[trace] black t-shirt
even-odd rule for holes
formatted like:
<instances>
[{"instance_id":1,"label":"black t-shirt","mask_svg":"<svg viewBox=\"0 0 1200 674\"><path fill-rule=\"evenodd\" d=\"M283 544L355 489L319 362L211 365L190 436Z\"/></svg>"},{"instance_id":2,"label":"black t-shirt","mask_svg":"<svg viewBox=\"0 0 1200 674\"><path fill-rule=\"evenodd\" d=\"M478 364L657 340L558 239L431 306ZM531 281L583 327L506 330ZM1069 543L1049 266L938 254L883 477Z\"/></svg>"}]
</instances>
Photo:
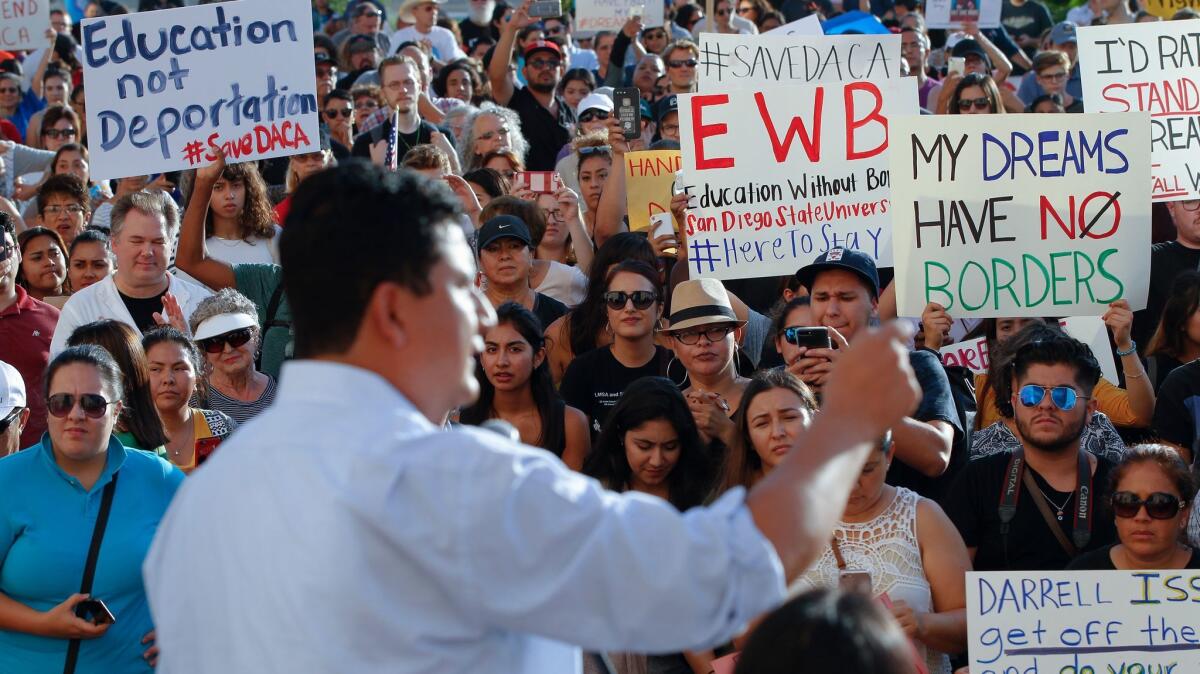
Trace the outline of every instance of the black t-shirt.
<instances>
[{"instance_id":1,"label":"black t-shirt","mask_svg":"<svg viewBox=\"0 0 1200 674\"><path fill-rule=\"evenodd\" d=\"M127 296L118 291L122 301L129 312L137 328L143 333L159 325L153 318L153 314L163 312L162 298L166 291L155 296L147 298L135 298Z\"/></svg>"},{"instance_id":2,"label":"black t-shirt","mask_svg":"<svg viewBox=\"0 0 1200 674\"><path fill-rule=\"evenodd\" d=\"M1171 241L1153 245L1151 259L1150 280L1146 308L1140 311L1135 312L1132 337L1137 343L1139 350L1144 351L1159 323L1174 280L1182 273L1188 271L1200 270L1200 249L1187 248L1176 241Z\"/></svg>"},{"instance_id":3,"label":"black t-shirt","mask_svg":"<svg viewBox=\"0 0 1200 674\"><path fill-rule=\"evenodd\" d=\"M355 137L351 151L351 156L371 160L370 148L373 143L388 139L391 133L393 124L391 118L367 132L362 133ZM417 128L414 132L406 134L399 134L396 150L398 164L408 150L420 144L428 144L432 142L432 135L438 129L425 120L421 120Z\"/></svg>"},{"instance_id":4,"label":"black t-shirt","mask_svg":"<svg viewBox=\"0 0 1200 674\"><path fill-rule=\"evenodd\" d=\"M666 358L667 350L656 345L654 357L640 367L629 368L622 364L612 355L611 347L598 348L578 356L570 363L561 382L560 393L567 404L584 412L591 421L593 435L598 434L604 423L608 413L631 383L643 377L660 375L663 364L667 362Z\"/></svg>"},{"instance_id":5,"label":"black t-shirt","mask_svg":"<svg viewBox=\"0 0 1200 674\"><path fill-rule=\"evenodd\" d=\"M1053 26L1052 18L1046 6L1037 0L1028 0L1018 7L1007 0L1002 4L1001 22L1009 34L1014 37L1021 36L1038 38L1047 30Z\"/></svg>"},{"instance_id":6,"label":"black t-shirt","mask_svg":"<svg viewBox=\"0 0 1200 674\"><path fill-rule=\"evenodd\" d=\"M1110 554L1112 549L1116 544L1105 547L1082 554L1070 563L1066 569L1071 570L1116 570L1117 568L1112 561ZM1200 556L1194 548L1185 569L1200 569Z\"/></svg>"},{"instance_id":7,"label":"black t-shirt","mask_svg":"<svg viewBox=\"0 0 1200 674\"><path fill-rule=\"evenodd\" d=\"M1022 480L1016 511L1007 537L1000 534L999 502L1011 452L1004 452L969 462L952 484L944 503L944 509L958 530L968 548L977 548L973 566L975 571L1012 570L1063 570L1071 560L1048 527ZM1110 509L1105 505L1109 498L1108 482L1114 464L1102 457L1096 457L1097 463L1092 482L1094 499L1092 535L1084 552L1108 546L1117 539ZM1064 519L1059 524L1068 539L1072 540L1074 495L1055 490L1026 464L1035 481L1048 498L1057 505L1067 501Z\"/></svg>"},{"instance_id":8,"label":"black t-shirt","mask_svg":"<svg viewBox=\"0 0 1200 674\"><path fill-rule=\"evenodd\" d=\"M534 305L532 311L538 318L544 328L550 325L551 323L567 313L567 306L555 298L543 294L535 292L535 296Z\"/></svg>"},{"instance_id":9,"label":"black t-shirt","mask_svg":"<svg viewBox=\"0 0 1200 674\"><path fill-rule=\"evenodd\" d=\"M909 353L910 361L923 392L919 407L911 417L920 422L943 421L952 425L957 438L963 433L958 417L948 378L937 356L928 351L918 350ZM939 477L931 478L898 460L894 460L888 472L887 481L889 485L906 487L927 498L939 501L954 476L948 471Z\"/></svg>"},{"instance_id":10,"label":"black t-shirt","mask_svg":"<svg viewBox=\"0 0 1200 674\"><path fill-rule=\"evenodd\" d=\"M557 155L560 149L570 141L569 129L576 123L575 115L568 104L560 97L555 96L557 104L557 117L546 108L525 88L517 88L506 106L515 111L519 115L522 131L530 146L526 159L526 169L532 171L555 171Z\"/></svg>"},{"instance_id":11,"label":"black t-shirt","mask_svg":"<svg viewBox=\"0 0 1200 674\"><path fill-rule=\"evenodd\" d=\"M1166 377L1158 391L1153 424L1154 429L1160 438L1185 448L1193 448L1200 437L1200 359L1176 368Z\"/></svg>"}]
</instances>

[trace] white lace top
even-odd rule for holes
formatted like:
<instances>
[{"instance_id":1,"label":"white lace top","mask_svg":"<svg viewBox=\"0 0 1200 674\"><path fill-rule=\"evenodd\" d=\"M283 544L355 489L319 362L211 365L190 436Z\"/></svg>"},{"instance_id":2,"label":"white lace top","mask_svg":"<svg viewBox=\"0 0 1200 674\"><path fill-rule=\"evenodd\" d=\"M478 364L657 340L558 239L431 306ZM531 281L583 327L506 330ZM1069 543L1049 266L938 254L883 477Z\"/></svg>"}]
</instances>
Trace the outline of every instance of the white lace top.
<instances>
[{"instance_id":1,"label":"white lace top","mask_svg":"<svg viewBox=\"0 0 1200 674\"><path fill-rule=\"evenodd\" d=\"M930 585L925 575L916 530L916 507L920 497L914 492L902 487L896 487L896 494L885 510L872 520L864 523L840 522L835 530L840 550L848 569L869 571L872 579L872 593L877 596L886 593L892 601L902 600L919 613L933 611ZM837 588L839 580L839 568L831 546L827 546L815 564L793 583L789 589L792 596L813 588ZM951 670L948 655L925 648L921 643L916 643L917 650L925 657L930 674L949 674Z\"/></svg>"}]
</instances>

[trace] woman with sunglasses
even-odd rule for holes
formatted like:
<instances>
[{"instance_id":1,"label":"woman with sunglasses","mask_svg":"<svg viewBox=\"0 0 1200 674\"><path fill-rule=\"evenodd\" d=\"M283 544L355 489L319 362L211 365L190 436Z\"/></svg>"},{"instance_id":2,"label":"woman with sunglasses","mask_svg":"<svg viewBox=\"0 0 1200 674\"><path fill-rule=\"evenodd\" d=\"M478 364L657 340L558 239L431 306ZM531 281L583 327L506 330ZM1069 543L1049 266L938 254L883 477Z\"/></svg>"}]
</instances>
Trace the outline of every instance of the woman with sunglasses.
<instances>
[{"instance_id":1,"label":"woman with sunglasses","mask_svg":"<svg viewBox=\"0 0 1200 674\"><path fill-rule=\"evenodd\" d=\"M990 75L978 73L968 73L962 77L952 91L948 101L946 111L950 114L1003 114L1005 110L998 87Z\"/></svg>"},{"instance_id":2,"label":"woman with sunglasses","mask_svg":"<svg viewBox=\"0 0 1200 674\"><path fill-rule=\"evenodd\" d=\"M462 171L468 172L485 166L485 157L495 151L510 150L521 163L530 148L521 131L520 119L514 111L485 101L479 111L464 122L462 136L456 139Z\"/></svg>"},{"instance_id":3,"label":"woman with sunglasses","mask_svg":"<svg viewBox=\"0 0 1200 674\"><path fill-rule=\"evenodd\" d=\"M330 140L339 143L344 148L352 147L354 138L353 127L353 120L355 112L351 94L344 89L335 89L325 96L322 111L322 120L328 128Z\"/></svg>"},{"instance_id":4,"label":"woman with sunglasses","mask_svg":"<svg viewBox=\"0 0 1200 674\"><path fill-rule=\"evenodd\" d=\"M39 444L0 461L0 672L62 672L69 650L76 650L76 674L152 672L157 658L152 622L140 569L158 525L184 475L162 459L146 452L129 451L113 433L122 409L122 373L108 352L94 345L67 348L50 363L45 378L49 428ZM100 504L107 499L111 504L89 594L79 593ZM103 608L82 603L86 598L102 602ZM86 618L76 615L79 609L87 611ZM75 649L68 644L78 638Z\"/></svg>"},{"instance_id":5,"label":"woman with sunglasses","mask_svg":"<svg viewBox=\"0 0 1200 674\"><path fill-rule=\"evenodd\" d=\"M1145 444L1132 447L1110 475L1112 508L1119 542L1081 555L1070 564L1068 570L1103 570L1200 569L1200 555L1185 542L1196 486L1190 470L1175 450L1164 445Z\"/></svg>"},{"instance_id":6,"label":"woman with sunglasses","mask_svg":"<svg viewBox=\"0 0 1200 674\"><path fill-rule=\"evenodd\" d=\"M642 261L626 261L616 265L607 275L603 300L605 304L607 321L604 330L613 338L611 345L593 350L576 357L566 369L560 389L564 399L568 404L584 412L591 421L593 434L599 433L609 413L629 384L642 377L663 374L670 352L655 344L655 331L662 314L663 303L657 270Z\"/></svg>"},{"instance_id":7,"label":"woman with sunglasses","mask_svg":"<svg viewBox=\"0 0 1200 674\"><path fill-rule=\"evenodd\" d=\"M204 407L225 413L241 426L273 403L277 385L274 378L257 370L256 361L260 338L257 307L242 294L230 288L225 288L202 301L189 319L194 341L204 354L207 395Z\"/></svg>"},{"instance_id":8,"label":"woman with sunglasses","mask_svg":"<svg viewBox=\"0 0 1200 674\"><path fill-rule=\"evenodd\" d=\"M313 152L291 155L288 160L288 165L285 186L287 196L272 208L274 222L281 228L286 222L287 217L290 212L292 197L299 186L304 180L336 163L336 159L331 149L330 138L322 131L320 141L320 149ZM207 188L208 180L202 189L197 181L195 189L199 190Z\"/></svg>"},{"instance_id":9,"label":"woman with sunglasses","mask_svg":"<svg viewBox=\"0 0 1200 674\"><path fill-rule=\"evenodd\" d=\"M386 104L382 90L378 85L372 84L355 85L350 91L354 108L354 115L353 119L355 135L363 130L364 122Z\"/></svg>"},{"instance_id":10,"label":"woman with sunglasses","mask_svg":"<svg viewBox=\"0 0 1200 674\"><path fill-rule=\"evenodd\" d=\"M64 293L64 283L67 277L65 247L62 239L56 231L42 227L34 227L18 235L18 244L21 254L21 261L15 281L27 290L30 296L38 300L45 301L49 298L60 298Z\"/></svg>"},{"instance_id":11,"label":"woman with sunglasses","mask_svg":"<svg viewBox=\"0 0 1200 674\"><path fill-rule=\"evenodd\" d=\"M763 22L772 9L770 5L764 0L740 0L737 4L737 15L746 20L754 23L761 33L763 29Z\"/></svg>"}]
</instances>

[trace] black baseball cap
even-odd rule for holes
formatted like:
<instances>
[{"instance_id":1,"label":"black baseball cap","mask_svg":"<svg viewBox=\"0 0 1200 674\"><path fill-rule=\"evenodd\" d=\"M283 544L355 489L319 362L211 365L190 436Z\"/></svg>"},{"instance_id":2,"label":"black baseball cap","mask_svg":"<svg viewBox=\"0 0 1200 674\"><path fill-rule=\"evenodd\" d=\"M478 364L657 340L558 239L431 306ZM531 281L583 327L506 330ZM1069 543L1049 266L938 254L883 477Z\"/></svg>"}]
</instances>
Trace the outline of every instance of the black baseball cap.
<instances>
[{"instance_id":1,"label":"black baseball cap","mask_svg":"<svg viewBox=\"0 0 1200 674\"><path fill-rule=\"evenodd\" d=\"M992 66L991 61L987 53L977 41L971 38L965 38L956 43L952 49L951 55L955 57L965 57L969 55L977 55L989 70Z\"/></svg>"},{"instance_id":2,"label":"black baseball cap","mask_svg":"<svg viewBox=\"0 0 1200 674\"><path fill-rule=\"evenodd\" d=\"M655 105L655 121L660 123L667 114L673 112L678 112L678 100L676 94L671 94L658 100Z\"/></svg>"},{"instance_id":3,"label":"black baseball cap","mask_svg":"<svg viewBox=\"0 0 1200 674\"><path fill-rule=\"evenodd\" d=\"M820 272L833 269L841 269L850 271L860 276L866 283L876 299L880 293L878 270L874 261L871 257L859 251L840 247L835 247L817 257L814 262L797 271L796 277L799 282L811 292L816 278Z\"/></svg>"},{"instance_id":4,"label":"black baseball cap","mask_svg":"<svg viewBox=\"0 0 1200 674\"><path fill-rule=\"evenodd\" d=\"M532 239L529 228L523 220L511 215L499 215L488 220L480 227L477 237L477 254L494 241L504 238L515 238L528 245L532 245Z\"/></svg>"}]
</instances>

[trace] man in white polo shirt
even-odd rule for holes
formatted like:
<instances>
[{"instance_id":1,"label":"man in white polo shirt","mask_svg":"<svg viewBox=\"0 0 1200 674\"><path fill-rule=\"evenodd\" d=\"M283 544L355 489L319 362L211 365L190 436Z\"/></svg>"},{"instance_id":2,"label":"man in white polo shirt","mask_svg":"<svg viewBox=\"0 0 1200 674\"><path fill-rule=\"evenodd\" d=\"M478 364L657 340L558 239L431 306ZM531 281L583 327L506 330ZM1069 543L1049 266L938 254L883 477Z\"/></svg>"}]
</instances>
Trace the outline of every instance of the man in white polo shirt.
<instances>
[{"instance_id":1,"label":"man in white polo shirt","mask_svg":"<svg viewBox=\"0 0 1200 674\"><path fill-rule=\"evenodd\" d=\"M431 58L435 70L448 63L467 56L459 46L453 34L447 29L436 25L439 12L438 5L442 0L407 0L401 5L399 13L400 20L412 25L394 32L389 43L398 49L405 42L425 43L431 50Z\"/></svg>"}]
</instances>

